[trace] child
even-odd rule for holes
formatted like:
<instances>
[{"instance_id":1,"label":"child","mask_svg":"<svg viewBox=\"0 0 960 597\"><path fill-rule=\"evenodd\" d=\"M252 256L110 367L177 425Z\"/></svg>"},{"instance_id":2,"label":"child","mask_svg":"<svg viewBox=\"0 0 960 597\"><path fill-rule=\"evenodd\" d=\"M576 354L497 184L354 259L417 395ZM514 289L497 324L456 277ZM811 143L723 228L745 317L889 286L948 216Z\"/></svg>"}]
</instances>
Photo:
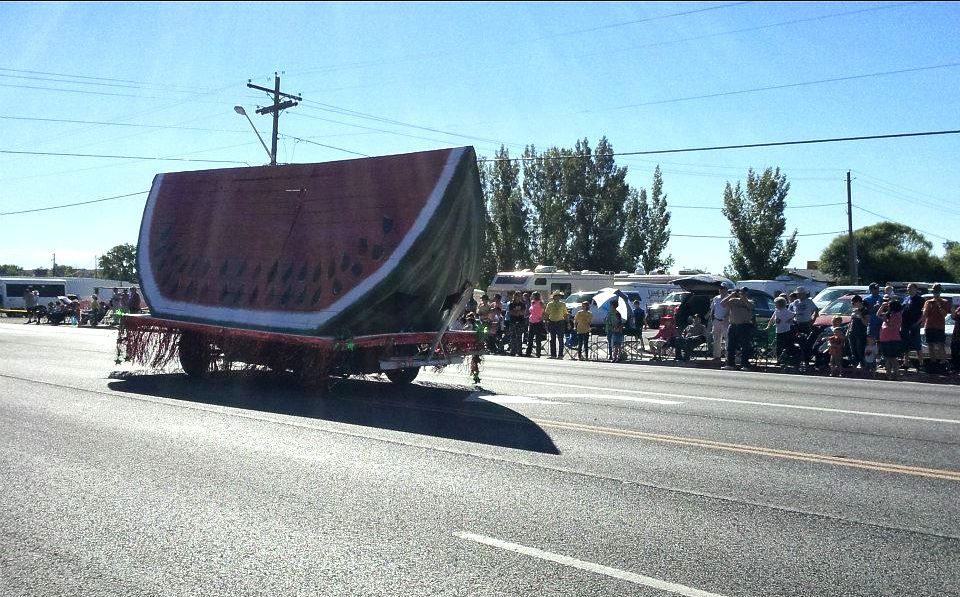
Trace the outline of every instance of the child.
<instances>
[{"instance_id":1,"label":"child","mask_svg":"<svg viewBox=\"0 0 960 597\"><path fill-rule=\"evenodd\" d=\"M608 342L609 352L608 360L612 362L619 362L621 359L621 352L624 336L625 321L617 309L619 299L616 297L610 300L608 313L605 320L605 324Z\"/></svg>"},{"instance_id":2,"label":"child","mask_svg":"<svg viewBox=\"0 0 960 597\"><path fill-rule=\"evenodd\" d=\"M589 339L593 317L590 311L590 303L586 301L581 304L581 308L574 317L575 330L577 342L576 346L577 352L577 358L580 360L589 359L588 349L589 345Z\"/></svg>"},{"instance_id":3,"label":"child","mask_svg":"<svg viewBox=\"0 0 960 597\"><path fill-rule=\"evenodd\" d=\"M884 359L884 365L888 379L895 380L899 378L899 360L901 349L902 303L896 298L883 303L877 313L883 323L880 332L880 351Z\"/></svg>"},{"instance_id":4,"label":"child","mask_svg":"<svg viewBox=\"0 0 960 597\"><path fill-rule=\"evenodd\" d=\"M876 339L872 336L867 336L864 351L862 366L863 369L872 373L876 367L877 348Z\"/></svg>"},{"instance_id":5,"label":"child","mask_svg":"<svg viewBox=\"0 0 960 597\"><path fill-rule=\"evenodd\" d=\"M841 316L835 316L832 321L833 333L829 338L830 368L830 377L841 377L842 359L845 336L841 329L843 321Z\"/></svg>"},{"instance_id":6,"label":"child","mask_svg":"<svg viewBox=\"0 0 960 597\"><path fill-rule=\"evenodd\" d=\"M785 352L792 343L794 335L793 326L796 314L789 309L786 298L781 296L776 298L774 302L776 308L766 327L767 330L772 326L776 326L776 355L778 363L783 364L782 360Z\"/></svg>"}]
</instances>

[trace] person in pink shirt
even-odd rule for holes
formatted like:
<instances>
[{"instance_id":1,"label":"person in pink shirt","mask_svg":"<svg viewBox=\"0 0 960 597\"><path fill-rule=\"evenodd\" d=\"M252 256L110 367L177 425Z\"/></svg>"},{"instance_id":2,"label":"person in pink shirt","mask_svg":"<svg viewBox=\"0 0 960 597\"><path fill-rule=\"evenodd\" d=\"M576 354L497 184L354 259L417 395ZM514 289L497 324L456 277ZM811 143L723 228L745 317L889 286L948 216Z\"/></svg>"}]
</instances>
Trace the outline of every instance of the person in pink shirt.
<instances>
[{"instance_id":1,"label":"person in pink shirt","mask_svg":"<svg viewBox=\"0 0 960 597\"><path fill-rule=\"evenodd\" d=\"M886 300L886 296L877 313L882 322L879 340L881 354L885 360L885 368L888 378L892 380L898 379L900 374L899 365L899 359L902 348L901 330L902 320L902 305L899 299Z\"/></svg>"},{"instance_id":2,"label":"person in pink shirt","mask_svg":"<svg viewBox=\"0 0 960 597\"><path fill-rule=\"evenodd\" d=\"M529 323L528 342L526 350L526 357L532 356L533 348L535 345L537 358L541 358L542 346L542 342L546 336L546 328L543 320L544 312L544 305L541 299L539 291L531 294L531 302L529 310Z\"/></svg>"},{"instance_id":3,"label":"person in pink shirt","mask_svg":"<svg viewBox=\"0 0 960 597\"><path fill-rule=\"evenodd\" d=\"M661 316L660 327L657 334L650 340L650 345L653 356L651 360L662 360L665 356L666 350L671 346L675 345L677 333L676 325L672 316Z\"/></svg>"}]
</instances>

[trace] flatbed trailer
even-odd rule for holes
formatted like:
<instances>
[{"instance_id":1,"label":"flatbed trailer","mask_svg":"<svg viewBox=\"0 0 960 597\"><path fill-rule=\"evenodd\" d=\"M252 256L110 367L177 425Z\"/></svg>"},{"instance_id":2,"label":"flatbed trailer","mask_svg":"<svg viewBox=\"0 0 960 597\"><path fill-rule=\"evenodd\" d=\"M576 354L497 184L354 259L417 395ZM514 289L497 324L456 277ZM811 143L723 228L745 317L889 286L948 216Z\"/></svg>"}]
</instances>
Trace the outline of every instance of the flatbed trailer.
<instances>
[{"instance_id":1,"label":"flatbed trailer","mask_svg":"<svg viewBox=\"0 0 960 597\"><path fill-rule=\"evenodd\" d=\"M441 368L468 360L471 374L476 380L479 357L483 353L484 343L480 333L472 331L446 331L434 333L393 333L341 338L311 336L227 327L166 319L147 315L128 315L123 318L118 337L118 362L127 361L153 368L161 368L177 362L190 377L202 377L213 371L250 367L265 367L271 370L292 372L300 382L310 386L324 384L331 377L344 377L382 373L394 383L403 385L412 382L422 367Z\"/></svg>"}]
</instances>

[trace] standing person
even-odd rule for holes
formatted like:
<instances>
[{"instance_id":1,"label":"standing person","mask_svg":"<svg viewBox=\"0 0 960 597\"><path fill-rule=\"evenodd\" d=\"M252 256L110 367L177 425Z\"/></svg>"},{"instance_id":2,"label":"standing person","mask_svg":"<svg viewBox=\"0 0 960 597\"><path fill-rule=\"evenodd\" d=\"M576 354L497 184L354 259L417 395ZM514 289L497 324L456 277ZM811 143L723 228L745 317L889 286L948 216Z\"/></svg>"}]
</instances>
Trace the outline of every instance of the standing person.
<instances>
[{"instance_id":1,"label":"standing person","mask_svg":"<svg viewBox=\"0 0 960 597\"><path fill-rule=\"evenodd\" d=\"M544 320L544 315L545 307L541 299L539 291L532 292L529 310L529 315L528 338L526 352L526 357L531 357L534 345L536 348L536 357L541 359L542 353L542 342L546 336L546 330Z\"/></svg>"},{"instance_id":2,"label":"standing person","mask_svg":"<svg viewBox=\"0 0 960 597\"><path fill-rule=\"evenodd\" d=\"M619 301L619 297L612 297L608 304L608 311L605 320L605 329L608 341L608 360L612 362L617 362L620 360L624 334L625 323L622 316L617 309Z\"/></svg>"},{"instance_id":3,"label":"standing person","mask_svg":"<svg viewBox=\"0 0 960 597\"><path fill-rule=\"evenodd\" d=\"M869 293L863 300L863 304L867 311L869 316L867 335L872 337L876 340L878 338L882 322L877 314L879 308L883 302L883 298L879 291L879 286L876 282L869 285Z\"/></svg>"},{"instance_id":4,"label":"standing person","mask_svg":"<svg viewBox=\"0 0 960 597\"><path fill-rule=\"evenodd\" d=\"M830 360L829 363L830 371L829 375L832 377L840 377L842 369L842 359L845 337L840 328L842 324L842 316L835 316L832 321L833 333L828 339Z\"/></svg>"},{"instance_id":5,"label":"standing person","mask_svg":"<svg viewBox=\"0 0 960 597\"><path fill-rule=\"evenodd\" d=\"M924 301L916 283L909 283L907 291L907 295L902 302L902 325L901 332L902 350L904 354L904 370L906 370L911 353L915 354L918 373L922 366L921 343L920 332L923 313Z\"/></svg>"},{"instance_id":6,"label":"standing person","mask_svg":"<svg viewBox=\"0 0 960 597\"><path fill-rule=\"evenodd\" d=\"M878 315L882 321L880 333L880 353L883 358L888 379L894 380L898 379L900 374L899 365L899 358L901 353L902 303L897 299L891 299L884 302L878 311Z\"/></svg>"},{"instance_id":7,"label":"standing person","mask_svg":"<svg viewBox=\"0 0 960 597\"><path fill-rule=\"evenodd\" d=\"M513 299L508 306L508 321L507 321L509 340L509 350L511 356L521 356L523 335L527 324L526 315L526 305L522 299L522 294L518 291L513 294Z\"/></svg>"},{"instance_id":8,"label":"standing person","mask_svg":"<svg viewBox=\"0 0 960 597\"><path fill-rule=\"evenodd\" d=\"M773 314L767 323L766 330L775 325L776 339L776 358L778 364L783 364L782 358L784 353L793 342L794 338L794 325L795 313L788 308L786 297L780 296L775 299L774 303L776 308Z\"/></svg>"},{"instance_id":9,"label":"standing person","mask_svg":"<svg viewBox=\"0 0 960 597\"><path fill-rule=\"evenodd\" d=\"M876 368L876 361L878 349L876 338L872 336L867 336L862 363L863 370L864 370L873 374Z\"/></svg>"},{"instance_id":10,"label":"standing person","mask_svg":"<svg viewBox=\"0 0 960 597\"><path fill-rule=\"evenodd\" d=\"M592 314L590 311L590 302L584 301L574 318L574 322L577 339L577 359L582 360L589 359L589 340L592 324Z\"/></svg>"},{"instance_id":11,"label":"standing person","mask_svg":"<svg viewBox=\"0 0 960 597\"><path fill-rule=\"evenodd\" d=\"M642 338L642 333L645 326L645 312L641 305L640 301L635 299L633 302L633 306L631 314L632 328L632 332L638 339Z\"/></svg>"},{"instance_id":12,"label":"standing person","mask_svg":"<svg viewBox=\"0 0 960 597\"><path fill-rule=\"evenodd\" d=\"M819 313L817 306L809 297L809 291L803 287L797 287L796 291L797 297L790 305L790 309L795 313L796 329L801 341L802 357L805 363L809 360L813 342L817 339L813 337L813 324Z\"/></svg>"},{"instance_id":13,"label":"standing person","mask_svg":"<svg viewBox=\"0 0 960 597\"><path fill-rule=\"evenodd\" d=\"M936 282L931 289L933 296L924 303L921 318L930 352L930 358L945 369L947 364L945 349L945 319L950 311L950 302L940 296L942 292L942 285Z\"/></svg>"},{"instance_id":14,"label":"standing person","mask_svg":"<svg viewBox=\"0 0 960 597\"><path fill-rule=\"evenodd\" d=\"M739 350L742 369L749 369L752 350L753 324L752 326L753 304L744 289L736 289L720 302L728 309L730 324L728 332L726 363L721 369L728 370L735 368L735 357Z\"/></svg>"},{"instance_id":15,"label":"standing person","mask_svg":"<svg viewBox=\"0 0 960 597\"><path fill-rule=\"evenodd\" d=\"M847 340L850 346L851 360L851 366L854 368L862 366L870 317L868 308L864 305L864 299L859 295L854 295L851 300L852 307L851 320L850 324L847 330Z\"/></svg>"},{"instance_id":16,"label":"standing person","mask_svg":"<svg viewBox=\"0 0 960 597\"><path fill-rule=\"evenodd\" d=\"M562 300L564 295L560 290L552 292L551 301L546 305L545 312L550 338L550 358L555 359L563 359L563 351L564 341L569 314L566 305Z\"/></svg>"},{"instance_id":17,"label":"standing person","mask_svg":"<svg viewBox=\"0 0 960 597\"><path fill-rule=\"evenodd\" d=\"M729 326L728 313L726 306L722 304L722 300L730 293L726 287L720 286L717 296L713 297L709 310L708 315L711 327L713 357L714 361L720 361L722 355L723 347L727 342L727 335Z\"/></svg>"},{"instance_id":18,"label":"standing person","mask_svg":"<svg viewBox=\"0 0 960 597\"><path fill-rule=\"evenodd\" d=\"M951 362L954 373L960 373L960 335L955 327L952 335L951 344ZM952 314L954 322L960 322L960 301L954 306Z\"/></svg>"},{"instance_id":19,"label":"standing person","mask_svg":"<svg viewBox=\"0 0 960 597\"><path fill-rule=\"evenodd\" d=\"M23 297L25 308L27 312L27 319L26 324L31 324L37 312L37 298L34 294L32 286L28 286L24 292ZM37 323L39 323L39 317L37 317Z\"/></svg>"}]
</instances>

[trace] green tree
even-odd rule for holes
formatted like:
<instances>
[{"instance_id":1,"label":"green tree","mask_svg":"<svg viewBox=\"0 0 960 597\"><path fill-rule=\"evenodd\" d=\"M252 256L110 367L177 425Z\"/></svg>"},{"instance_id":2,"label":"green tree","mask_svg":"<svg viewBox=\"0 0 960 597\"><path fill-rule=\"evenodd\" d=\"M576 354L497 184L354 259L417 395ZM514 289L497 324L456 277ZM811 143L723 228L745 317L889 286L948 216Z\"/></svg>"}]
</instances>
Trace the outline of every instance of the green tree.
<instances>
[{"instance_id":1,"label":"green tree","mask_svg":"<svg viewBox=\"0 0 960 597\"><path fill-rule=\"evenodd\" d=\"M129 282L136 282L137 278L136 247L131 244L121 244L112 248L104 255L99 257L98 264L101 275L105 278Z\"/></svg>"},{"instance_id":2,"label":"green tree","mask_svg":"<svg viewBox=\"0 0 960 597\"><path fill-rule=\"evenodd\" d=\"M57 264L53 267L50 275L54 277L69 277L76 276L78 271L77 268L67 265Z\"/></svg>"},{"instance_id":3,"label":"green tree","mask_svg":"<svg viewBox=\"0 0 960 597\"><path fill-rule=\"evenodd\" d=\"M956 281L960 280L960 243L953 241L948 241L943 245L946 252L943 261L945 267L952 279L952 281Z\"/></svg>"},{"instance_id":4,"label":"green tree","mask_svg":"<svg viewBox=\"0 0 960 597\"><path fill-rule=\"evenodd\" d=\"M667 204L667 196L663 191L663 184L660 168L658 164L655 169L653 183L651 188L650 203L648 207L641 205L640 211L641 217L639 222L646 238L644 250L641 256L641 264L645 271L650 272L669 269L675 261L670 255L664 256L663 254L669 242L670 236L669 224L671 217Z\"/></svg>"},{"instance_id":5,"label":"green tree","mask_svg":"<svg viewBox=\"0 0 960 597\"><path fill-rule=\"evenodd\" d=\"M517 269L529 263L530 238L528 221L529 215L521 194L520 181L520 166L510 158L508 150L502 145L492 160L483 163L480 168L481 182L487 206L487 242L483 254L483 284L491 280L497 271Z\"/></svg>"},{"instance_id":6,"label":"green tree","mask_svg":"<svg viewBox=\"0 0 960 597\"><path fill-rule=\"evenodd\" d=\"M621 249L626 227L627 211L630 195L630 187L626 182L627 168L616 166L613 148L606 137L602 137L597 145L593 161L592 175L595 180L597 202L596 209L596 226L592 250L586 265L588 269L601 271L605 269L620 270L630 266Z\"/></svg>"},{"instance_id":7,"label":"green tree","mask_svg":"<svg viewBox=\"0 0 960 597\"><path fill-rule=\"evenodd\" d=\"M24 268L16 265L10 264L0 264L0 275L7 276L23 276L25 272Z\"/></svg>"},{"instance_id":8,"label":"green tree","mask_svg":"<svg viewBox=\"0 0 960 597\"><path fill-rule=\"evenodd\" d=\"M779 169L767 168L759 177L749 168L745 195L739 182L733 188L728 181L725 188L723 213L730 223L733 238L730 242L731 267L727 272L740 279L749 278L771 279L781 274L793 257L797 249L796 229L786 241L782 237L786 229L784 212L789 185Z\"/></svg>"},{"instance_id":9,"label":"green tree","mask_svg":"<svg viewBox=\"0 0 960 597\"><path fill-rule=\"evenodd\" d=\"M648 218L647 213L648 209L646 193L646 188L638 190L630 187L625 212L625 231L622 252L624 262L629 270L635 270L640 263L641 257L644 253L646 248L646 242L645 227L640 223Z\"/></svg>"},{"instance_id":10,"label":"green tree","mask_svg":"<svg viewBox=\"0 0 960 597\"><path fill-rule=\"evenodd\" d=\"M530 254L534 263L566 265L570 260L568 237L573 222L568 208L570 202L564 191L562 159L570 156L570 150L562 150L555 147L539 154L534 146L530 145L524 151L522 192L525 204L529 206L530 214Z\"/></svg>"},{"instance_id":11,"label":"green tree","mask_svg":"<svg viewBox=\"0 0 960 597\"><path fill-rule=\"evenodd\" d=\"M949 280L953 278L945 265L945 260L939 258L931 253L933 246L922 234L909 226L892 222L882 222L854 230L854 238L857 248L859 277L862 281L883 283L890 281L929 280ZM839 278L847 279L850 275L847 256L848 244L847 234L835 238L822 252L819 267L823 271Z\"/></svg>"}]
</instances>

